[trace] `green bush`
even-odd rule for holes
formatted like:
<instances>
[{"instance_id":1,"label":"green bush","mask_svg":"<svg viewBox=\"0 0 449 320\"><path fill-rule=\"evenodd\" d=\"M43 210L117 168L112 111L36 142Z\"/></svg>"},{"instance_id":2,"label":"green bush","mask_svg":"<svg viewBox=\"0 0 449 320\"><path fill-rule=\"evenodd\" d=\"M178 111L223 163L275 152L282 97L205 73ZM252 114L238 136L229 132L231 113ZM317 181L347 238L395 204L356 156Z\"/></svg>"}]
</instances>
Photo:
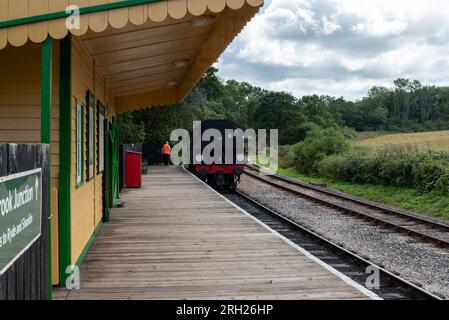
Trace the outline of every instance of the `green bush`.
<instances>
[{"instance_id":1,"label":"green bush","mask_svg":"<svg viewBox=\"0 0 449 320\"><path fill-rule=\"evenodd\" d=\"M332 128L326 129L312 129L304 141L292 147L293 157L295 166L299 172L310 174L316 174L317 170L316 165L323 159L328 156L346 152L349 148L349 144L342 133L339 130Z\"/></svg>"},{"instance_id":2,"label":"green bush","mask_svg":"<svg viewBox=\"0 0 449 320\"><path fill-rule=\"evenodd\" d=\"M319 175L335 180L356 183L366 183L375 184L379 182L379 177L374 173L378 172L382 161L380 158L374 156L374 152L365 148L356 148L344 154L336 155L325 158L318 163L317 168Z\"/></svg>"},{"instance_id":3,"label":"green bush","mask_svg":"<svg viewBox=\"0 0 449 320\"><path fill-rule=\"evenodd\" d=\"M304 141L293 146L284 146L279 149L280 167L287 168L295 167L300 173L324 177L332 180L360 184L368 184L410 188L426 193L434 192L440 194L449 195L449 152L387 149L377 150L359 146L350 147L342 130L334 128L323 129L310 126L307 136Z\"/></svg>"},{"instance_id":4,"label":"green bush","mask_svg":"<svg viewBox=\"0 0 449 320\"><path fill-rule=\"evenodd\" d=\"M439 177L435 184L435 188L434 190L438 193L444 195L449 195L449 170L445 170L447 171Z\"/></svg>"},{"instance_id":5,"label":"green bush","mask_svg":"<svg viewBox=\"0 0 449 320\"><path fill-rule=\"evenodd\" d=\"M426 192L436 191L444 193L448 191L447 189L449 186L448 180L445 177L449 176L448 164L443 161L437 159L433 159L428 155L413 167L413 185L421 191Z\"/></svg>"},{"instance_id":6,"label":"green bush","mask_svg":"<svg viewBox=\"0 0 449 320\"><path fill-rule=\"evenodd\" d=\"M411 153L403 152L384 152L379 155L383 159L379 169L379 178L381 183L385 185L400 187L413 187L413 167L416 163L416 161L413 161L413 156Z\"/></svg>"},{"instance_id":7,"label":"green bush","mask_svg":"<svg viewBox=\"0 0 449 320\"><path fill-rule=\"evenodd\" d=\"M348 139L352 139L356 138L358 134L356 130L354 128L348 127L342 127L341 130L344 136Z\"/></svg>"},{"instance_id":8,"label":"green bush","mask_svg":"<svg viewBox=\"0 0 449 320\"><path fill-rule=\"evenodd\" d=\"M326 178L338 181L348 181L347 176L346 167L344 162L346 159L346 155L333 155L323 158L317 165L318 175Z\"/></svg>"},{"instance_id":9,"label":"green bush","mask_svg":"<svg viewBox=\"0 0 449 320\"><path fill-rule=\"evenodd\" d=\"M278 151L279 153L279 164L281 168L286 168L286 169L294 167L295 163L294 162L294 157L292 149L292 146L287 145L285 146L280 146Z\"/></svg>"},{"instance_id":10,"label":"green bush","mask_svg":"<svg viewBox=\"0 0 449 320\"><path fill-rule=\"evenodd\" d=\"M343 154L335 155L326 157L319 161L316 167L318 175L334 180L362 184L379 184L389 186L414 188L423 192L434 192L442 194L449 194L449 154L442 152L402 152L382 151L376 152L364 149L354 149Z\"/></svg>"}]
</instances>

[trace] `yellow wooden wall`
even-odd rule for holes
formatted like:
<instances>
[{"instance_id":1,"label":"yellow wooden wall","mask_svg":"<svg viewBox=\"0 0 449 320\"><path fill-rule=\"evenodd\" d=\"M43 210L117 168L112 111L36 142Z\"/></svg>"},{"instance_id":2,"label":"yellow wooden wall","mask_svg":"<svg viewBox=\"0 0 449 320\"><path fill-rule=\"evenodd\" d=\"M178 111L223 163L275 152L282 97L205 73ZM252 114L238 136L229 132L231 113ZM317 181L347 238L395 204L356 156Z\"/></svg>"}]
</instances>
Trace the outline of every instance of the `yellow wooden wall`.
<instances>
[{"instance_id":1,"label":"yellow wooden wall","mask_svg":"<svg viewBox=\"0 0 449 320\"><path fill-rule=\"evenodd\" d=\"M40 143L41 115L41 45L29 43L22 47L18 48L10 46L0 51L0 143ZM57 282L58 266L58 211L57 205L59 166L59 41L54 41L53 58L53 88L51 133L52 165L52 249L52 256L53 280Z\"/></svg>"},{"instance_id":2,"label":"yellow wooden wall","mask_svg":"<svg viewBox=\"0 0 449 320\"><path fill-rule=\"evenodd\" d=\"M110 91L101 72L79 38L73 36L72 47L72 192L71 215L71 235L72 251L71 255L72 263L76 262L96 228L102 220L102 205L103 201L102 196L102 189L103 175L97 173L97 150L95 149L95 178L91 181L87 181L86 176L86 172L84 172L84 183L78 187L76 185L76 101L81 102L85 107L86 103L86 92L89 90L95 94L95 101L100 100L105 106L109 106L108 111L109 117L115 113L114 104ZM84 153L85 151L84 160L87 156L87 147L85 144ZM85 128L84 132L87 132L87 124L85 121ZM95 126L95 133L97 129Z\"/></svg>"}]
</instances>

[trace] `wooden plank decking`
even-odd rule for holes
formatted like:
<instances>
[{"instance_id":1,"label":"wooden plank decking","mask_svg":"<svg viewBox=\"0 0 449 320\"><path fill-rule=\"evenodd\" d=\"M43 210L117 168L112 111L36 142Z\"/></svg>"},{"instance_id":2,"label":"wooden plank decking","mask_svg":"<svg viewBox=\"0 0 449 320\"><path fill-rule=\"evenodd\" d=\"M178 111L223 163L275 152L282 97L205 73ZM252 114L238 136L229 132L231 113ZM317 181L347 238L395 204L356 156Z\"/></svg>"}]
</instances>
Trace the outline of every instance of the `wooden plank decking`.
<instances>
[{"instance_id":1,"label":"wooden plank decking","mask_svg":"<svg viewBox=\"0 0 449 320\"><path fill-rule=\"evenodd\" d=\"M239 210L187 173L178 168L161 168L151 167L149 175L144 176L142 189L125 191L121 198L126 207L113 210L110 223L104 225L89 252L81 268L81 291L55 291L55 298L66 299L368 299L366 295L306 256Z\"/></svg>"}]
</instances>

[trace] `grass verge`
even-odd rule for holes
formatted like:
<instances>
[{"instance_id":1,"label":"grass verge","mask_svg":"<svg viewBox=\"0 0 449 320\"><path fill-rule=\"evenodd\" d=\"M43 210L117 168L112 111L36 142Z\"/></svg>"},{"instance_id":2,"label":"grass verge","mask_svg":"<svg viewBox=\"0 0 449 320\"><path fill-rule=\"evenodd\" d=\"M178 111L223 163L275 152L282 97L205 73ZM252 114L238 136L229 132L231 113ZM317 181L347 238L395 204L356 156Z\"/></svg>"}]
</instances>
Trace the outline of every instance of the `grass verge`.
<instances>
[{"instance_id":1,"label":"grass verge","mask_svg":"<svg viewBox=\"0 0 449 320\"><path fill-rule=\"evenodd\" d=\"M330 188L334 189L354 195L364 199L386 204L395 207L415 212L442 218L449 220L449 197L433 194L423 194L418 191L413 189L392 187L376 185L365 185L342 182L334 181L322 178L315 178L302 175L293 169L279 169L278 173L293 178L310 183L321 183L325 184Z\"/></svg>"}]
</instances>

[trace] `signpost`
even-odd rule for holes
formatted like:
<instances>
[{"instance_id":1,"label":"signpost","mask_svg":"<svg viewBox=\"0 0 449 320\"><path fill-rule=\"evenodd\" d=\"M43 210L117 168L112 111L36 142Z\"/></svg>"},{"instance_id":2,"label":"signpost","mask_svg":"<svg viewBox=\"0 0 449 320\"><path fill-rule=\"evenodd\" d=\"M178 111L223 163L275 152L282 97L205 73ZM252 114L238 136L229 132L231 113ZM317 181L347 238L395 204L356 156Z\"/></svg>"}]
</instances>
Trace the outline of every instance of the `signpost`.
<instances>
[{"instance_id":1,"label":"signpost","mask_svg":"<svg viewBox=\"0 0 449 320\"><path fill-rule=\"evenodd\" d=\"M0 275L6 272L11 265L27 250L38 240L41 235L42 203L42 169L38 169L0 178Z\"/></svg>"}]
</instances>

